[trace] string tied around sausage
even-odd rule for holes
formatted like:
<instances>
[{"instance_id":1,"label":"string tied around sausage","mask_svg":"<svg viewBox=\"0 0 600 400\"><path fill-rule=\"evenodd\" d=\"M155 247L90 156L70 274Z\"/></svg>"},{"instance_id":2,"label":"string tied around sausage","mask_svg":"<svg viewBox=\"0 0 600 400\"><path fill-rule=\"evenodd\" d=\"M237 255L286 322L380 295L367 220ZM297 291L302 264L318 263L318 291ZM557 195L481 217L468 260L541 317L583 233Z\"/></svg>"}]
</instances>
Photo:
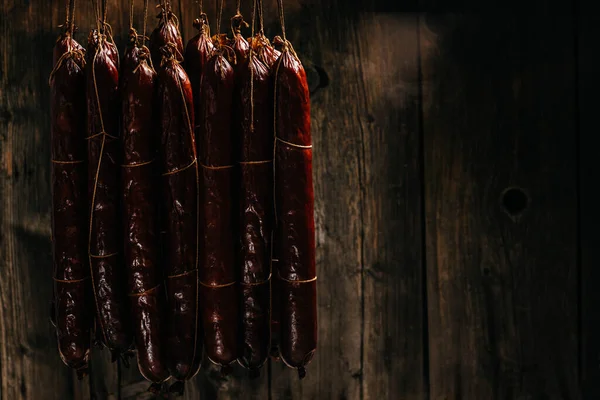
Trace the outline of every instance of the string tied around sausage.
<instances>
[{"instance_id":1,"label":"string tied around sausage","mask_svg":"<svg viewBox=\"0 0 600 400\"><path fill-rule=\"evenodd\" d=\"M312 147L312 145L301 145L290 142L282 139L276 136L275 135L275 140L276 142L280 142L289 146L302 149L311 149Z\"/></svg>"},{"instance_id":2,"label":"string tied around sausage","mask_svg":"<svg viewBox=\"0 0 600 400\"><path fill-rule=\"evenodd\" d=\"M293 47L292 43L288 40L279 36L275 36L273 40L273 44L277 46L281 47L281 52L284 52L289 51L299 62L299 58Z\"/></svg>"},{"instance_id":3,"label":"string tied around sausage","mask_svg":"<svg viewBox=\"0 0 600 400\"><path fill-rule=\"evenodd\" d=\"M142 291L143 292L133 292L128 294L128 296L135 297L145 296L161 287L162 284L159 284L150 289Z\"/></svg>"},{"instance_id":4,"label":"string tied around sausage","mask_svg":"<svg viewBox=\"0 0 600 400\"><path fill-rule=\"evenodd\" d=\"M211 170L220 170L233 168L235 165L233 164L229 165L215 166L211 166L200 163L198 164L203 168Z\"/></svg>"},{"instance_id":5,"label":"string tied around sausage","mask_svg":"<svg viewBox=\"0 0 600 400\"><path fill-rule=\"evenodd\" d=\"M91 278L88 276L83 278L77 279L61 279L54 277L53 278L54 281L57 282L70 284L73 283L79 283Z\"/></svg>"},{"instance_id":6,"label":"string tied around sausage","mask_svg":"<svg viewBox=\"0 0 600 400\"><path fill-rule=\"evenodd\" d=\"M156 160L154 159L151 160L143 162L128 164L121 164L121 167L126 168L133 168L150 165L151 164Z\"/></svg>"},{"instance_id":7,"label":"string tied around sausage","mask_svg":"<svg viewBox=\"0 0 600 400\"><path fill-rule=\"evenodd\" d=\"M198 29L199 31L209 37L210 37L210 26L209 26L207 14L203 12L201 12L199 18L194 19L193 24L194 28Z\"/></svg>"},{"instance_id":8,"label":"string tied around sausage","mask_svg":"<svg viewBox=\"0 0 600 400\"><path fill-rule=\"evenodd\" d=\"M201 281L198 282L203 286L207 288L214 289L227 287L235 285L238 282L234 281L223 284L208 284Z\"/></svg>"},{"instance_id":9,"label":"string tied around sausage","mask_svg":"<svg viewBox=\"0 0 600 400\"><path fill-rule=\"evenodd\" d=\"M166 176L175 174L186 170L194 166L197 162L197 158L194 158L192 162L189 164L183 167L163 173L162 172L162 176Z\"/></svg>"},{"instance_id":10,"label":"string tied around sausage","mask_svg":"<svg viewBox=\"0 0 600 400\"><path fill-rule=\"evenodd\" d=\"M166 2L156 5L156 8L160 8L160 12L156 17L162 19L163 21L172 20L178 29L179 27L179 21L177 16L172 12L170 3L171 2L167 1Z\"/></svg>"},{"instance_id":11,"label":"string tied around sausage","mask_svg":"<svg viewBox=\"0 0 600 400\"><path fill-rule=\"evenodd\" d=\"M255 282L240 282L240 285L245 286L259 286L270 282L272 277L272 273L270 272L268 277L265 279Z\"/></svg>"},{"instance_id":12,"label":"string tied around sausage","mask_svg":"<svg viewBox=\"0 0 600 400\"><path fill-rule=\"evenodd\" d=\"M221 55L232 65L236 64L237 58L235 52L233 48L227 44L228 39L227 38L227 34L214 34L211 39L213 43L214 47L212 51L211 57L217 55Z\"/></svg>"},{"instance_id":13,"label":"string tied around sausage","mask_svg":"<svg viewBox=\"0 0 600 400\"><path fill-rule=\"evenodd\" d=\"M110 139L114 139L115 140L119 138L109 134L103 130L102 131L92 135L85 138L87 140L93 139L100 136L107 137Z\"/></svg>"},{"instance_id":14,"label":"string tied around sausage","mask_svg":"<svg viewBox=\"0 0 600 400\"><path fill-rule=\"evenodd\" d=\"M195 269L183 272L183 273L172 275L167 276L167 279L170 279L177 278L197 272L198 270L196 267Z\"/></svg>"},{"instance_id":15,"label":"string tied around sausage","mask_svg":"<svg viewBox=\"0 0 600 400\"><path fill-rule=\"evenodd\" d=\"M55 164L79 164L84 163L85 160L54 160L54 159L50 161Z\"/></svg>"},{"instance_id":16,"label":"string tied around sausage","mask_svg":"<svg viewBox=\"0 0 600 400\"><path fill-rule=\"evenodd\" d=\"M155 72L155 70L153 64L152 59L150 56L150 51L147 46L143 45L139 48L138 59L139 57L139 62L135 69L133 71L134 75L138 71L140 67L144 64L148 65L151 69L151 70Z\"/></svg>"},{"instance_id":17,"label":"string tied around sausage","mask_svg":"<svg viewBox=\"0 0 600 400\"><path fill-rule=\"evenodd\" d=\"M81 69L86 65L85 56L85 49L73 49L70 40L69 41L68 50L64 53L61 56L57 61L49 77L48 83L50 86L55 75L58 71L69 59L73 59L76 63L80 64Z\"/></svg>"},{"instance_id":18,"label":"string tied around sausage","mask_svg":"<svg viewBox=\"0 0 600 400\"><path fill-rule=\"evenodd\" d=\"M169 62L180 63L179 59L183 60L183 56L177 47L176 43L169 42L160 48L161 55L162 53L161 67L165 65Z\"/></svg>"},{"instance_id":19,"label":"string tied around sausage","mask_svg":"<svg viewBox=\"0 0 600 400\"><path fill-rule=\"evenodd\" d=\"M317 280L317 277L312 278L304 280L292 280L281 277L279 273L277 273L277 279L278 279L285 282L297 284L302 284L314 282Z\"/></svg>"},{"instance_id":20,"label":"string tied around sausage","mask_svg":"<svg viewBox=\"0 0 600 400\"><path fill-rule=\"evenodd\" d=\"M231 29L234 36L241 34L241 28L243 27L248 28L249 24L245 21L242 15L239 11L231 18Z\"/></svg>"}]
</instances>

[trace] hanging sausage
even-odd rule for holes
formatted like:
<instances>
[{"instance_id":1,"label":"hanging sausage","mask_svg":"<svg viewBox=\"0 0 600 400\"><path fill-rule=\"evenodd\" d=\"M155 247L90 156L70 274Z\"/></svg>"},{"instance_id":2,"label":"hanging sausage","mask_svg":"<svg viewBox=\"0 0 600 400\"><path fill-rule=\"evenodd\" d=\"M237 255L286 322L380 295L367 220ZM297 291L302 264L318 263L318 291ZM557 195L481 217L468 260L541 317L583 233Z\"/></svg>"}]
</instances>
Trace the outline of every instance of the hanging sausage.
<instances>
[{"instance_id":1,"label":"hanging sausage","mask_svg":"<svg viewBox=\"0 0 600 400\"><path fill-rule=\"evenodd\" d=\"M89 311L93 309L89 283L90 272L88 265L86 235L87 229L86 178L85 115L85 49L74 40L74 1L70 1L64 30L55 44L53 61L54 67L50 75L49 83L51 88L51 146L52 236L53 273L54 283L53 316L58 342L58 349L62 361L77 372L80 380L87 374L90 349L90 329L92 322Z\"/></svg>"},{"instance_id":2,"label":"hanging sausage","mask_svg":"<svg viewBox=\"0 0 600 400\"><path fill-rule=\"evenodd\" d=\"M194 110L190 80L177 59L177 44L168 43L161 48L162 64L158 77L161 137L161 141L159 153L161 161L163 181L163 202L166 213L164 217L166 229L166 265L168 306L167 361L170 374L179 381L172 387L172 391L183 392L183 382L192 378L200 368L202 349L198 296L199 196L199 177L193 128L194 122Z\"/></svg>"},{"instance_id":3,"label":"hanging sausage","mask_svg":"<svg viewBox=\"0 0 600 400\"><path fill-rule=\"evenodd\" d=\"M202 259L200 272L205 350L209 359L222 367L223 373L238 358L238 311L237 274L235 268L235 256L233 206L235 201L233 189L234 167L234 151L232 139L232 105L234 85L234 73L231 64L235 61L235 56L227 45L225 35L219 35L220 20L222 9L221 3L217 25L217 34L213 41L215 48L203 71L200 89L200 102L198 120L198 152L202 174L202 222L201 255Z\"/></svg>"},{"instance_id":4,"label":"hanging sausage","mask_svg":"<svg viewBox=\"0 0 600 400\"><path fill-rule=\"evenodd\" d=\"M310 122L310 101L306 73L290 42L286 39L282 0L278 0L279 11L282 28L282 38L277 37L275 43L282 46L282 52L275 66L274 100L275 110L275 206L278 297L275 301L280 304L279 317L279 327L280 331L279 348L281 359L289 366L297 369L301 379L305 376L305 367L311 360L316 349L317 335L316 280L315 251L314 200L312 177L312 148Z\"/></svg>"},{"instance_id":5,"label":"hanging sausage","mask_svg":"<svg viewBox=\"0 0 600 400\"><path fill-rule=\"evenodd\" d=\"M89 213L88 252L99 333L103 343L112 351L114 360L128 351L132 342L128 311L126 305L126 279L119 228L119 171L120 167L119 128L118 53L114 44L110 27L106 22L106 1L102 1L102 11L97 10L98 20L98 27L90 32L88 39L87 82L87 117L88 135L87 139L88 161L88 189Z\"/></svg>"},{"instance_id":6,"label":"hanging sausage","mask_svg":"<svg viewBox=\"0 0 600 400\"><path fill-rule=\"evenodd\" d=\"M234 124L235 137L239 144L237 157L240 168L239 191L239 247L238 268L241 272L241 300L242 342L239 361L241 365L250 370L251 377L257 376L260 368L268 358L270 345L270 324L271 302L270 293L271 271L271 248L273 213L272 161L273 157L273 109L272 76L268 67L261 61L253 50L249 50L248 55L235 70L234 111ZM253 15L256 8L256 2L253 8Z\"/></svg>"},{"instance_id":7,"label":"hanging sausage","mask_svg":"<svg viewBox=\"0 0 600 400\"><path fill-rule=\"evenodd\" d=\"M144 32L140 36L133 27L133 14L130 19L130 41L125 53L121 74L122 118L122 151L123 157L121 181L123 218L124 258L127 270L129 301L139 371L145 378L153 383L152 391L159 391L160 383L170 377L165 360L164 335L166 326L165 309L165 295L159 249L158 216L158 199L156 195L160 188L157 182L157 156L158 132L156 128L158 120L155 102L157 75L152 64L149 50L145 45L146 16L144 16ZM145 0L146 14L149 0ZM133 0L131 0L131 12L133 12Z\"/></svg>"}]
</instances>

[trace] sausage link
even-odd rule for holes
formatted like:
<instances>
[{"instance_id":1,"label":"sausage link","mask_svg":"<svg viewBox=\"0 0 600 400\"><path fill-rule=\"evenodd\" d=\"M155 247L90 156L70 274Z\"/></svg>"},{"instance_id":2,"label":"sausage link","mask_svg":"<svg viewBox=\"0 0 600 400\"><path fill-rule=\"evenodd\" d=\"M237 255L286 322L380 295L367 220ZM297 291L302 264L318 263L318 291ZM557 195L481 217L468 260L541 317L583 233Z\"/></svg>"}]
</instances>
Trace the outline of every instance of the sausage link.
<instances>
[{"instance_id":1,"label":"sausage link","mask_svg":"<svg viewBox=\"0 0 600 400\"><path fill-rule=\"evenodd\" d=\"M147 380L157 383L166 380L169 376L164 357L163 338L165 317L164 287L160 265L158 226L157 176L156 147L157 141L156 116L154 108L157 74L149 64L149 50L145 47L137 47L137 34L135 39L127 49L124 58L122 73L122 111L123 129L122 146L123 154L122 175L124 256L128 274L128 288L134 337L138 355L137 359L139 371Z\"/></svg>"},{"instance_id":2,"label":"sausage link","mask_svg":"<svg viewBox=\"0 0 600 400\"><path fill-rule=\"evenodd\" d=\"M163 59L163 66L159 73L159 91L161 130L160 156L162 169L166 233L166 264L169 327L167 335L167 361L169 370L172 376L180 381L191 379L200 369L202 346L198 300L198 243L199 223L198 219L199 195L199 174L193 130L194 116L192 93L190 81L184 70L176 59L176 45L171 43L161 48Z\"/></svg>"},{"instance_id":3,"label":"sausage link","mask_svg":"<svg viewBox=\"0 0 600 400\"><path fill-rule=\"evenodd\" d=\"M104 344L112 351L115 357L127 351L132 343L126 299L125 269L123 265L122 249L118 225L119 213L119 124L119 113L118 69L115 60L114 44L107 41L105 35L93 30L88 37L87 88L88 142L88 200L90 204L88 250L98 321Z\"/></svg>"},{"instance_id":4,"label":"sausage link","mask_svg":"<svg viewBox=\"0 0 600 400\"><path fill-rule=\"evenodd\" d=\"M236 70L236 86L234 94L235 125L234 130L241 146L238 156L241 171L239 205L239 268L241 275L242 297L241 301L242 329L242 346L239 363L256 374L269 355L270 339L270 311L271 245L273 210L272 166L273 152L273 115L271 74L267 66L255 56L250 56Z\"/></svg>"},{"instance_id":5,"label":"sausage link","mask_svg":"<svg viewBox=\"0 0 600 400\"><path fill-rule=\"evenodd\" d=\"M210 38L209 27L206 14L202 13L200 18L194 20L193 25L200 32L187 43L184 56L184 66L191 82L194 102L196 109L200 103L199 91L200 93L200 82L203 70L214 49L214 46Z\"/></svg>"},{"instance_id":6,"label":"sausage link","mask_svg":"<svg viewBox=\"0 0 600 400\"><path fill-rule=\"evenodd\" d=\"M243 19L242 14L236 14L231 20L231 27L233 35L233 39L231 39L230 46L234 51L236 59L235 60L235 69L239 66L245 65L248 57L249 56L250 46L246 39L242 36L241 31L242 25L249 26Z\"/></svg>"},{"instance_id":7,"label":"sausage link","mask_svg":"<svg viewBox=\"0 0 600 400\"><path fill-rule=\"evenodd\" d=\"M253 51L258 57L268 68L271 75L271 94L273 89L272 85L274 76L274 67L276 62L281 54L281 52L275 49L270 43L267 37L262 32L258 32L254 37L249 39L249 43ZM278 345L279 339L279 313L280 305L279 301L271 301L271 327L270 331L271 337L271 354L274 359L278 361L279 355ZM276 242L277 238L273 234L273 241L271 245L272 250L271 271L276 271L278 262L276 253L277 247ZM279 281L276 279L271 279L271 299L278 299L278 285ZM271 153L273 146L271 142ZM271 97L271 106L273 100Z\"/></svg>"},{"instance_id":8,"label":"sausage link","mask_svg":"<svg viewBox=\"0 0 600 400\"><path fill-rule=\"evenodd\" d=\"M281 306L279 319L280 323L280 354L283 361L289 366L297 369L301 378L305 375L305 366L310 362L316 349L317 339L316 274L315 262L314 199L312 177L312 147L311 143L309 94L306 75L301 63L287 41L283 45L283 51L275 67L275 133L276 137L275 154L275 201L277 232L277 247L278 263L277 272L279 301Z\"/></svg>"},{"instance_id":9,"label":"sausage link","mask_svg":"<svg viewBox=\"0 0 600 400\"><path fill-rule=\"evenodd\" d=\"M161 10L157 17L159 20L159 25L152 31L150 38L150 50L154 67L160 69L162 58L161 48L168 43L175 44L174 55L177 61L181 62L183 59L183 43L180 31L179 30L179 22L177 18L170 8L170 4L168 1L166 6L161 4Z\"/></svg>"},{"instance_id":10,"label":"sausage link","mask_svg":"<svg viewBox=\"0 0 600 400\"><path fill-rule=\"evenodd\" d=\"M86 217L87 213L86 200L85 96L84 48L67 33L62 34L54 48L54 69L50 75L51 97L51 162L52 196L52 243L54 288L53 311L60 357L65 364L77 371L78 376L82 378L87 372L91 341L90 332L92 321L89 310L93 301L90 295L86 237L87 233Z\"/></svg>"},{"instance_id":11,"label":"sausage link","mask_svg":"<svg viewBox=\"0 0 600 400\"><path fill-rule=\"evenodd\" d=\"M234 161L233 154L231 121L234 84L234 75L232 67L218 48L209 60L202 74L199 111L198 150L203 175L202 194L202 226L203 232L201 244L202 267L200 273L202 287L204 339L208 358L213 362L225 368L238 358L237 279L234 262L235 245L234 247L233 196Z\"/></svg>"}]
</instances>

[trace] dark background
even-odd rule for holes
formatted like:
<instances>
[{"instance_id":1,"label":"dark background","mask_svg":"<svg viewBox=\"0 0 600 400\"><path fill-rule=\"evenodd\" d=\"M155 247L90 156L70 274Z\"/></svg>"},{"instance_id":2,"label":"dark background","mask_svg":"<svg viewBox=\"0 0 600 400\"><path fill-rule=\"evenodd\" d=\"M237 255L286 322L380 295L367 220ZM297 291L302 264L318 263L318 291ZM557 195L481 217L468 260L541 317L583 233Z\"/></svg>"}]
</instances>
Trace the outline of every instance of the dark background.
<instances>
[{"instance_id":1,"label":"dark background","mask_svg":"<svg viewBox=\"0 0 600 400\"><path fill-rule=\"evenodd\" d=\"M269 362L257 381L250 381L240 367L225 379L208 363L187 390L185 399L315 399L501 400L600 399L600 264L597 258L600 220L597 159L599 68L597 57L600 21L592 0L504 2L502 9L485 10L480 3L462 4L447 1L285 0L287 33L308 72L311 88L319 289L319 349L304 381L277 362ZM65 2L0 0L0 399L118 399L148 399L147 386L134 367L119 374L106 351L94 352L91 377L80 382L60 361L48 315L52 284L50 251L49 86L52 48L64 17ZM128 2L110 0L108 18L122 51L128 27ZM186 41L195 33L191 22L198 12L193 0L173 1ZM78 0L76 8L77 39L83 43L94 22L91 2ZM264 3L268 35L280 34L274 0ZM204 1L214 31L215 1ZM227 28L235 5L230 1L224 14L223 27ZM141 27L141 0L136 0L136 26ZM250 1L242 0L242 11L248 18ZM156 26L152 10L149 27Z\"/></svg>"}]
</instances>

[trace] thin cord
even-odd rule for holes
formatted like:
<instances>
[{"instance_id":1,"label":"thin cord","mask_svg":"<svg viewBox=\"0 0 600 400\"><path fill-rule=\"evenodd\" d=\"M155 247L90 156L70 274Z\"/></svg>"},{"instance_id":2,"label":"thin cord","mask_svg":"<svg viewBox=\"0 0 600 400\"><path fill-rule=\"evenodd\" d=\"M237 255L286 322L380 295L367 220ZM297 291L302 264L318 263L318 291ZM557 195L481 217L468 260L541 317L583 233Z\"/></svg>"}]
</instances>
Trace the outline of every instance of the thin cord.
<instances>
[{"instance_id":1,"label":"thin cord","mask_svg":"<svg viewBox=\"0 0 600 400\"><path fill-rule=\"evenodd\" d=\"M66 2L65 18L66 18L65 22L65 26L68 28L70 25L70 12L71 2L68 0Z\"/></svg>"},{"instance_id":2,"label":"thin cord","mask_svg":"<svg viewBox=\"0 0 600 400\"><path fill-rule=\"evenodd\" d=\"M99 35L100 33L100 6L98 2L98 0L92 0L94 11L96 19L96 28Z\"/></svg>"},{"instance_id":3,"label":"thin cord","mask_svg":"<svg viewBox=\"0 0 600 400\"><path fill-rule=\"evenodd\" d=\"M236 3L236 14L240 14L241 0L237 0Z\"/></svg>"},{"instance_id":4,"label":"thin cord","mask_svg":"<svg viewBox=\"0 0 600 400\"><path fill-rule=\"evenodd\" d=\"M277 0L279 15L282 31L282 35L284 42L287 42L285 29L284 10L283 4L283 0Z\"/></svg>"},{"instance_id":5,"label":"thin cord","mask_svg":"<svg viewBox=\"0 0 600 400\"><path fill-rule=\"evenodd\" d=\"M224 4L224 0L217 0L217 15L216 30L217 35L221 33L220 29L221 27L221 21L223 8Z\"/></svg>"},{"instance_id":6,"label":"thin cord","mask_svg":"<svg viewBox=\"0 0 600 400\"><path fill-rule=\"evenodd\" d=\"M203 12L203 0L198 0L199 9L200 15L201 16Z\"/></svg>"},{"instance_id":7,"label":"thin cord","mask_svg":"<svg viewBox=\"0 0 600 400\"><path fill-rule=\"evenodd\" d=\"M264 30L263 11L263 2L262 0L258 0L258 4L257 13L259 21L259 33L263 35L264 35Z\"/></svg>"},{"instance_id":8,"label":"thin cord","mask_svg":"<svg viewBox=\"0 0 600 400\"><path fill-rule=\"evenodd\" d=\"M144 0L144 13L143 32L142 45L146 45L145 44L147 29L147 21L148 9L148 5L149 1L148 0Z\"/></svg>"},{"instance_id":9,"label":"thin cord","mask_svg":"<svg viewBox=\"0 0 600 400\"><path fill-rule=\"evenodd\" d=\"M108 0L102 0L102 7L103 7L102 12L102 16L103 30L106 23L107 11ZM285 35L284 36L285 38Z\"/></svg>"},{"instance_id":10,"label":"thin cord","mask_svg":"<svg viewBox=\"0 0 600 400\"><path fill-rule=\"evenodd\" d=\"M66 19L65 24L67 31L67 35L72 35L74 30L74 16L75 4L75 0L67 0L66 5Z\"/></svg>"},{"instance_id":11,"label":"thin cord","mask_svg":"<svg viewBox=\"0 0 600 400\"><path fill-rule=\"evenodd\" d=\"M249 50L249 57L250 79L250 105L251 109L250 130L254 134L254 78L253 55L254 52L252 46L251 46ZM256 10L257 0L254 0L252 9L251 14L252 25L251 26L251 37L254 41L255 27L255 14Z\"/></svg>"},{"instance_id":12,"label":"thin cord","mask_svg":"<svg viewBox=\"0 0 600 400\"><path fill-rule=\"evenodd\" d=\"M70 20L71 24L69 30L72 35L74 31L74 24L75 6L75 0L72 0L71 3Z\"/></svg>"},{"instance_id":13,"label":"thin cord","mask_svg":"<svg viewBox=\"0 0 600 400\"><path fill-rule=\"evenodd\" d=\"M130 30L133 29L134 15L134 0L130 0L130 11L129 26Z\"/></svg>"}]
</instances>

